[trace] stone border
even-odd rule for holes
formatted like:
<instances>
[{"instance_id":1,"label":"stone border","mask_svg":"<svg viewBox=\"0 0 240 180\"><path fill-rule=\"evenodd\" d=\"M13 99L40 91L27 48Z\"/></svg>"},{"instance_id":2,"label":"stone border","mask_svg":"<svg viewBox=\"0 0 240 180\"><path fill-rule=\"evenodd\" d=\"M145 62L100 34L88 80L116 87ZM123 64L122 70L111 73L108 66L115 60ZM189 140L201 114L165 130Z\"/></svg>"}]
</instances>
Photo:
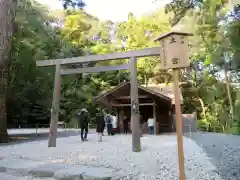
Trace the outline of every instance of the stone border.
<instances>
[{"instance_id":1,"label":"stone border","mask_svg":"<svg viewBox=\"0 0 240 180\"><path fill-rule=\"evenodd\" d=\"M35 161L23 159L2 159L4 160L0 160L0 172L4 173L18 177L22 177L27 176L42 178L54 178L57 180L110 180L114 179L115 180L122 179L124 176L118 172L114 169L102 167L93 167L78 165L70 165L54 163Z\"/></svg>"}]
</instances>

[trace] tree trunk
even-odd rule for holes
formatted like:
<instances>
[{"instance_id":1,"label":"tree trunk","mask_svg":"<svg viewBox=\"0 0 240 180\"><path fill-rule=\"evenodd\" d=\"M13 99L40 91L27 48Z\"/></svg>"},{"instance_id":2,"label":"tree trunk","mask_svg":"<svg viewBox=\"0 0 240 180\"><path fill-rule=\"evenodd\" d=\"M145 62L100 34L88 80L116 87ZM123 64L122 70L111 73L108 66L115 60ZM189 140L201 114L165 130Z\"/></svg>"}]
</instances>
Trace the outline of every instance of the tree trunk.
<instances>
[{"instance_id":1,"label":"tree trunk","mask_svg":"<svg viewBox=\"0 0 240 180\"><path fill-rule=\"evenodd\" d=\"M0 65L0 81L1 85L0 90L0 133L0 143L3 143L8 142L7 124L7 109L6 105L7 101L7 97L8 75L8 64L4 63L5 64Z\"/></svg>"},{"instance_id":2,"label":"tree trunk","mask_svg":"<svg viewBox=\"0 0 240 180\"><path fill-rule=\"evenodd\" d=\"M198 99L201 105L202 110L205 120L207 120L205 108L203 101L199 96Z\"/></svg>"},{"instance_id":3,"label":"tree trunk","mask_svg":"<svg viewBox=\"0 0 240 180\"><path fill-rule=\"evenodd\" d=\"M146 74L144 74L144 83L147 88L148 85L148 79Z\"/></svg>"},{"instance_id":4,"label":"tree trunk","mask_svg":"<svg viewBox=\"0 0 240 180\"><path fill-rule=\"evenodd\" d=\"M0 0L0 143L8 142L7 123L7 110L6 103L8 87L8 76L9 72L10 56L12 36L13 22L13 18L14 16L13 11L15 7L12 5L14 5L13 0Z\"/></svg>"},{"instance_id":5,"label":"tree trunk","mask_svg":"<svg viewBox=\"0 0 240 180\"><path fill-rule=\"evenodd\" d=\"M225 64L224 73L225 79L227 91L229 103L230 106L231 120L228 124L231 128L234 117L234 111L232 98L231 94L230 85L229 79L227 73L228 75L228 70Z\"/></svg>"}]
</instances>

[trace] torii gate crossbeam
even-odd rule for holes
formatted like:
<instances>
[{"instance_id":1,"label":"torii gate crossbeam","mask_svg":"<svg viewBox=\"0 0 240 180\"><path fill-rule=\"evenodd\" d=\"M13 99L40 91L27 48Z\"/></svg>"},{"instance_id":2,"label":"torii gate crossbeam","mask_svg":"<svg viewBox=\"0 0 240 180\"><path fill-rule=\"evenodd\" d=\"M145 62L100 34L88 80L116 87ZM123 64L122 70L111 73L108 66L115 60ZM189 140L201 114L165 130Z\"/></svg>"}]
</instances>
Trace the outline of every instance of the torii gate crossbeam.
<instances>
[{"instance_id":1,"label":"torii gate crossbeam","mask_svg":"<svg viewBox=\"0 0 240 180\"><path fill-rule=\"evenodd\" d=\"M38 60L36 63L36 65L40 67L43 66L53 66L57 64L57 61L60 65L80 63L93 62L109 60L112 60L125 59L133 57L139 58L137 57L155 56L159 56L160 54L160 47L155 47L153 48L148 48L140 50L136 50L123 52L118 52L114 53L97 55L83 56L70 58L58 59L42 60Z\"/></svg>"}]
</instances>

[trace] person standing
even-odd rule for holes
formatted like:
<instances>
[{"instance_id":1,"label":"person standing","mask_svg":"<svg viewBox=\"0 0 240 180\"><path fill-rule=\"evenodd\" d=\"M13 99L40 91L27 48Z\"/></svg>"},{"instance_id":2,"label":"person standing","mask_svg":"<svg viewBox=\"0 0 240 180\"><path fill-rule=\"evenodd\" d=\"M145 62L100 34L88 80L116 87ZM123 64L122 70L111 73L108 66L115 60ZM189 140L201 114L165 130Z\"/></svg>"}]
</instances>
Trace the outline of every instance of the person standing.
<instances>
[{"instance_id":1,"label":"person standing","mask_svg":"<svg viewBox=\"0 0 240 180\"><path fill-rule=\"evenodd\" d=\"M101 111L103 116L104 122L102 134L103 137L104 135L104 131L106 126L106 122L105 119L106 113L104 109L101 110L103 111Z\"/></svg>"},{"instance_id":2,"label":"person standing","mask_svg":"<svg viewBox=\"0 0 240 180\"><path fill-rule=\"evenodd\" d=\"M109 114L108 113L105 117L105 122L107 127L107 131L108 135L112 135L112 116Z\"/></svg>"},{"instance_id":3,"label":"person standing","mask_svg":"<svg viewBox=\"0 0 240 180\"><path fill-rule=\"evenodd\" d=\"M129 128L129 119L126 117L124 117L123 125L124 131L125 135L126 134L130 131L128 130Z\"/></svg>"},{"instance_id":4,"label":"person standing","mask_svg":"<svg viewBox=\"0 0 240 180\"><path fill-rule=\"evenodd\" d=\"M113 127L112 131L112 135L114 135L116 133L117 123L117 118L113 113L112 118L112 127Z\"/></svg>"},{"instance_id":5,"label":"person standing","mask_svg":"<svg viewBox=\"0 0 240 180\"><path fill-rule=\"evenodd\" d=\"M149 134L152 135L154 134L154 124L153 119L151 116L148 120Z\"/></svg>"},{"instance_id":6,"label":"person standing","mask_svg":"<svg viewBox=\"0 0 240 180\"><path fill-rule=\"evenodd\" d=\"M104 123L103 127L102 136L104 136L104 134L105 126L106 126L104 114L103 115Z\"/></svg>"},{"instance_id":7,"label":"person standing","mask_svg":"<svg viewBox=\"0 0 240 180\"><path fill-rule=\"evenodd\" d=\"M98 141L100 142L102 141L102 137L105 125L105 122L103 112L101 110L97 110L96 117L96 123L97 125L96 130L98 134Z\"/></svg>"},{"instance_id":8,"label":"person standing","mask_svg":"<svg viewBox=\"0 0 240 180\"><path fill-rule=\"evenodd\" d=\"M88 129L88 125L89 121L88 112L86 109L82 109L80 113L78 113L79 117L79 123L81 130L81 140L83 141L87 141Z\"/></svg>"}]
</instances>

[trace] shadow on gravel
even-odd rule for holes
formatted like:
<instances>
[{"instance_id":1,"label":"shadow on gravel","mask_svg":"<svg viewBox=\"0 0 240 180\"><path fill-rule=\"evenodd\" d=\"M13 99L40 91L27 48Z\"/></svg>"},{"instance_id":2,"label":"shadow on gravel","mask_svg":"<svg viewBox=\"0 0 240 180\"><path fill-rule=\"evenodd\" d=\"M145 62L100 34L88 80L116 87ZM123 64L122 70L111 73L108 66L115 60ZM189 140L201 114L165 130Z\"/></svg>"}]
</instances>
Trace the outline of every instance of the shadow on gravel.
<instances>
[{"instance_id":1,"label":"shadow on gravel","mask_svg":"<svg viewBox=\"0 0 240 180\"><path fill-rule=\"evenodd\" d=\"M43 133L36 135L36 133L31 133L33 134L18 134L10 135L10 141L11 142L7 143L0 144L0 146L6 146L11 145L24 143L29 142L36 141L40 141L48 139L49 134L47 133ZM58 138L74 136L80 136L80 132L78 131L68 131L64 132L58 132L57 135Z\"/></svg>"},{"instance_id":2,"label":"shadow on gravel","mask_svg":"<svg viewBox=\"0 0 240 180\"><path fill-rule=\"evenodd\" d=\"M240 136L220 133L210 133L206 132L202 133L198 132L199 133L191 133L191 135L184 135L184 136L193 140L199 145L199 147L203 148L210 159L212 163L217 169L215 173L217 173L221 176L223 180L240 180Z\"/></svg>"}]
</instances>

